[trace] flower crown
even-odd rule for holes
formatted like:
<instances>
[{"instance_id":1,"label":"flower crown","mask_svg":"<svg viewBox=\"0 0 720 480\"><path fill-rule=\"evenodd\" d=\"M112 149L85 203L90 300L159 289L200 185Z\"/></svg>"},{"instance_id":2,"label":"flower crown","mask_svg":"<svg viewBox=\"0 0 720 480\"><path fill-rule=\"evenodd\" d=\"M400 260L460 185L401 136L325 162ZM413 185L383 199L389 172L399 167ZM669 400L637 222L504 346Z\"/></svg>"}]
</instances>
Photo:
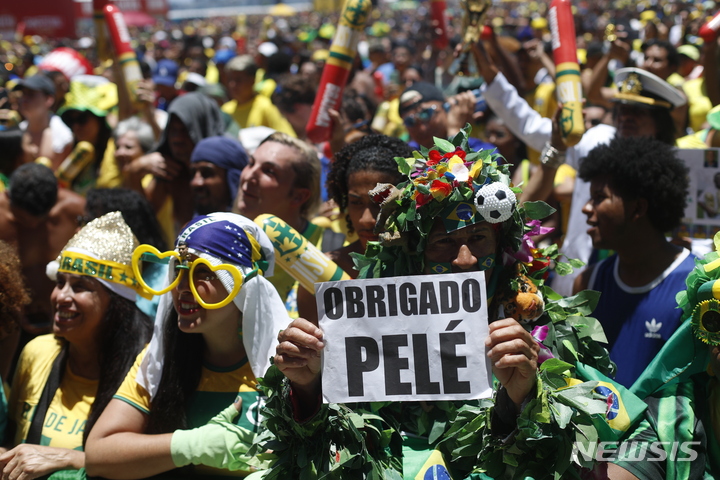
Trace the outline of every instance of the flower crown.
<instances>
[{"instance_id":1,"label":"flower crown","mask_svg":"<svg viewBox=\"0 0 720 480\"><path fill-rule=\"evenodd\" d=\"M515 194L521 190L510 187L509 167L499 154L486 150L474 152L469 149L468 140L470 126L460 131L452 142L434 137L435 146L430 149L423 147L409 158L396 157L399 171L408 177L407 181L395 187L387 186L373 191L373 198L382 201L384 224L378 224L377 229L388 231L408 231L412 225L423 235L428 234L436 218L442 218L448 231L452 231L474 223L485 221L495 224L504 222L512 217L517 217L516 200Z\"/></svg>"},{"instance_id":2,"label":"flower crown","mask_svg":"<svg viewBox=\"0 0 720 480\"><path fill-rule=\"evenodd\" d=\"M507 266L519 260L524 263L523 273L547 273L550 262L558 256L557 249L552 249L549 256L537 248L529 236L550 232L540 226L539 220L556 211L544 202L527 202L520 206L516 205L521 189L511 184L509 165L502 156L489 150L471 151L468 141L471 128L468 124L450 141L435 137L433 148L422 147L409 158L397 157L398 170L409 179L399 185L381 184L370 193L374 201L381 204L381 211L375 228L380 237L379 242L370 242L365 256L356 256L356 262L361 271L375 259L382 263L386 261L393 265L373 266L374 272L364 272L370 276L403 275L421 273L423 268L422 254L428 234L439 217L449 232L480 222L489 222L500 232L503 261Z\"/></svg>"}]
</instances>

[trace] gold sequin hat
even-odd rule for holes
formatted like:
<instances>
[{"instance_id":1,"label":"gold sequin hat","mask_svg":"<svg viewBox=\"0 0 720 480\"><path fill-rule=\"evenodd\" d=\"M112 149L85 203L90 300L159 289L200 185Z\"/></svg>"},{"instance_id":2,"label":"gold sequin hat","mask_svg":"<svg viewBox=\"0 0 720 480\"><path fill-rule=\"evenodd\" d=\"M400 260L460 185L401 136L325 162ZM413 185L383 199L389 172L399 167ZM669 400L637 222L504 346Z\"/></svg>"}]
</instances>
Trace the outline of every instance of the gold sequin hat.
<instances>
[{"instance_id":1,"label":"gold sequin hat","mask_svg":"<svg viewBox=\"0 0 720 480\"><path fill-rule=\"evenodd\" d=\"M613 101L623 103L644 105L648 107L657 107L671 109L685 105L686 101L685 97L674 87L659 77L645 70L633 67L617 69L615 75L615 82L619 89L614 95Z\"/></svg>"},{"instance_id":2,"label":"gold sequin hat","mask_svg":"<svg viewBox=\"0 0 720 480\"><path fill-rule=\"evenodd\" d=\"M137 293L145 298L151 298L150 294L143 289L136 280L131 267L132 254L139 243L129 226L125 222L120 212L111 212L90 222L74 235L63 249L57 260L48 264L47 275L54 280L58 271L73 274L90 276L98 280L111 290L124 298L135 301Z\"/></svg>"}]
</instances>

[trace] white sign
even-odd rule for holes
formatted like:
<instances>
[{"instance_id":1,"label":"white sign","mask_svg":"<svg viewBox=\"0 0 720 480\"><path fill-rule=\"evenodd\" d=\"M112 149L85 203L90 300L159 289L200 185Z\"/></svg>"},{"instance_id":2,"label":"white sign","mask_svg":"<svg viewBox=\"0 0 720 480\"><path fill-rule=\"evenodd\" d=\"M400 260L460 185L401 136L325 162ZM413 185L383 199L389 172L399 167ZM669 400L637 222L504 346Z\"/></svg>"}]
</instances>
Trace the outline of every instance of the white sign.
<instances>
[{"instance_id":1,"label":"white sign","mask_svg":"<svg viewBox=\"0 0 720 480\"><path fill-rule=\"evenodd\" d=\"M480 272L316 283L316 298L325 347L323 351L322 384L324 403L340 403L374 401L465 400L491 397L491 365L487 362L485 342L488 332L487 298L484 274Z\"/></svg>"},{"instance_id":2,"label":"white sign","mask_svg":"<svg viewBox=\"0 0 720 480\"><path fill-rule=\"evenodd\" d=\"M678 158L684 161L690 171L689 180L689 197L686 205L684 222L691 230L700 225L720 227L720 164L718 159L720 150L716 149L691 149L685 150L681 149L676 151ZM709 234L710 230L701 232L704 236ZM690 231L691 236L695 236L696 231Z\"/></svg>"}]
</instances>

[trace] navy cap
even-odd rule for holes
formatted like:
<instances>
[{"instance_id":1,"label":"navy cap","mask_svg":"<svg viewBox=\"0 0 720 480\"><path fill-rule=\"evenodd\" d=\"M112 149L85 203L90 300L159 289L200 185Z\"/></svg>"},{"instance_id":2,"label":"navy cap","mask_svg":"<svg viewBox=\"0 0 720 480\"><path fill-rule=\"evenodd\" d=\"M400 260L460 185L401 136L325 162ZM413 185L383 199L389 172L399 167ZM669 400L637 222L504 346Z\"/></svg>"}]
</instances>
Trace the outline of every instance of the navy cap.
<instances>
[{"instance_id":1,"label":"navy cap","mask_svg":"<svg viewBox=\"0 0 720 480\"><path fill-rule=\"evenodd\" d=\"M42 74L37 74L27 78L21 79L13 89L15 91L25 88L42 92L49 96L55 96L55 84L50 78Z\"/></svg>"},{"instance_id":2,"label":"navy cap","mask_svg":"<svg viewBox=\"0 0 720 480\"><path fill-rule=\"evenodd\" d=\"M153 73L153 82L160 85L175 86L179 71L179 67L175 61L167 59L162 59L157 63L157 67Z\"/></svg>"}]
</instances>

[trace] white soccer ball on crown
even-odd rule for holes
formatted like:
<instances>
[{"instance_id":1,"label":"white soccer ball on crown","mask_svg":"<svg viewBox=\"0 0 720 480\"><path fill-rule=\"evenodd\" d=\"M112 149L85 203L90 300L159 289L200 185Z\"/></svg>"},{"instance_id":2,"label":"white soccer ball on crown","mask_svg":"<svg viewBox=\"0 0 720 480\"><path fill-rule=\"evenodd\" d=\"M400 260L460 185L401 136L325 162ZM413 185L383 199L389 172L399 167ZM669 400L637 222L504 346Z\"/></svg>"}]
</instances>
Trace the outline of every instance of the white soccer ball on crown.
<instances>
[{"instance_id":1,"label":"white soccer ball on crown","mask_svg":"<svg viewBox=\"0 0 720 480\"><path fill-rule=\"evenodd\" d=\"M500 182L494 182L483 186L476 192L474 202L477 210L488 223L499 223L509 219L513 212L516 204L516 196L509 187Z\"/></svg>"}]
</instances>

